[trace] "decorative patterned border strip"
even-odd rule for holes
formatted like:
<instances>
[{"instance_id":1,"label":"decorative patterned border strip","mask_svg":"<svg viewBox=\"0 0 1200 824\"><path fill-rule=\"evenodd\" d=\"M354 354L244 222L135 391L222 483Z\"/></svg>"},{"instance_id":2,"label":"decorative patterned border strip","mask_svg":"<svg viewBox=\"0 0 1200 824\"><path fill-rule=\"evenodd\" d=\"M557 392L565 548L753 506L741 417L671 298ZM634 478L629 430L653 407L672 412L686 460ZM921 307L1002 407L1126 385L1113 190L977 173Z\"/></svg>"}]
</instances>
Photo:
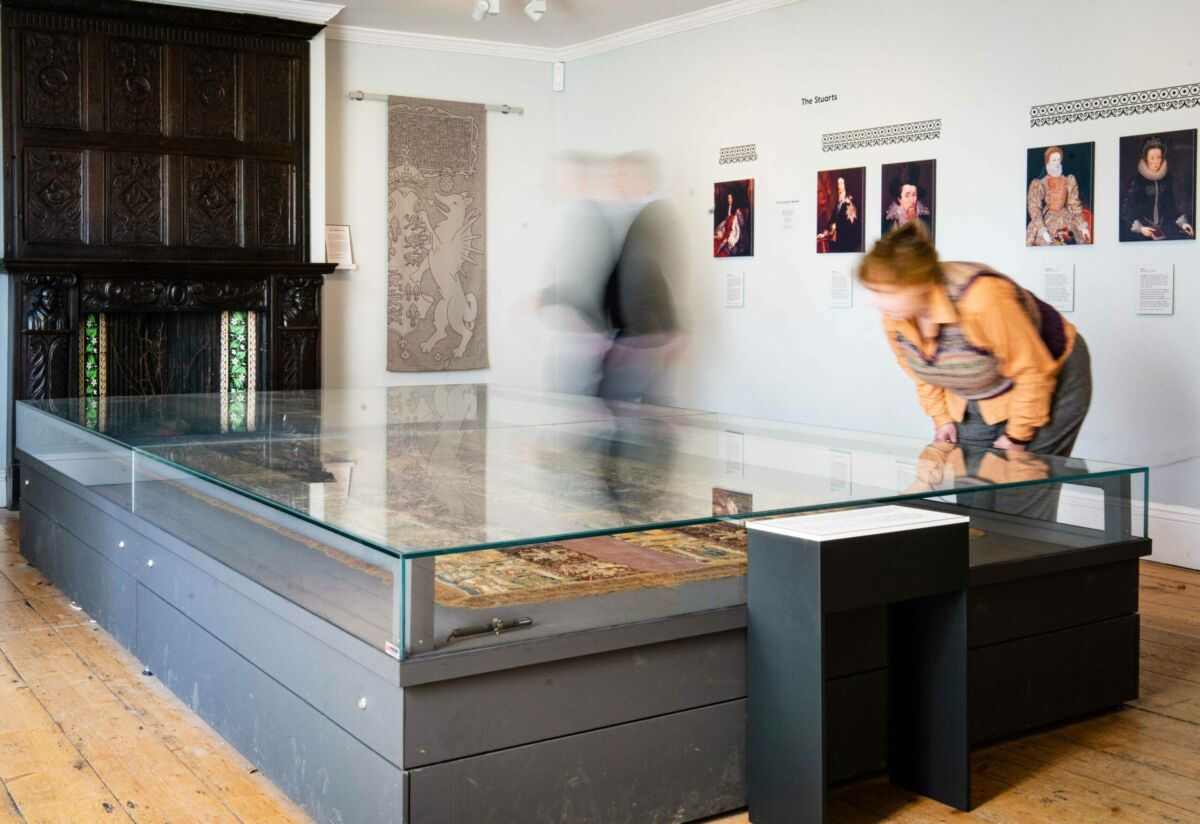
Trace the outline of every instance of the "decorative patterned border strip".
<instances>
[{"instance_id":1,"label":"decorative patterned border strip","mask_svg":"<svg viewBox=\"0 0 1200 824\"><path fill-rule=\"evenodd\" d=\"M928 120L874 127L863 129L822 134L822 150L827 152L899 143L904 143L940 139L942 132L942 120L938 118Z\"/></svg>"},{"instance_id":2,"label":"decorative patterned border strip","mask_svg":"<svg viewBox=\"0 0 1200 824\"><path fill-rule=\"evenodd\" d=\"M1030 112L1030 126L1034 127L1142 114L1153 112L1175 110L1200 106L1200 82L1183 85L1032 106Z\"/></svg>"},{"instance_id":3,"label":"decorative patterned border strip","mask_svg":"<svg viewBox=\"0 0 1200 824\"><path fill-rule=\"evenodd\" d=\"M724 165L736 163L756 161L758 159L757 144L744 144L739 146L723 147L720 150L719 164Z\"/></svg>"}]
</instances>

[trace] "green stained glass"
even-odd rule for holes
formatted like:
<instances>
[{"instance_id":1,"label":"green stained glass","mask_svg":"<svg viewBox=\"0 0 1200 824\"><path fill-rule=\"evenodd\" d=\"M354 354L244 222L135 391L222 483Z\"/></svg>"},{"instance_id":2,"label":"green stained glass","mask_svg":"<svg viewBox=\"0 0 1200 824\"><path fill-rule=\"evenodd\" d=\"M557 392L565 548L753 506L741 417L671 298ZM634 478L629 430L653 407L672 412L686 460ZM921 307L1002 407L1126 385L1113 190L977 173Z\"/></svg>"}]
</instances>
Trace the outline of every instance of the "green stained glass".
<instances>
[{"instance_id":1,"label":"green stained glass","mask_svg":"<svg viewBox=\"0 0 1200 824\"><path fill-rule=\"evenodd\" d=\"M84 326L84 363L82 392L85 398L94 400L100 396L100 323L98 314L91 313L86 316Z\"/></svg>"},{"instance_id":2,"label":"green stained glass","mask_svg":"<svg viewBox=\"0 0 1200 824\"><path fill-rule=\"evenodd\" d=\"M247 312L241 311L229 312L228 331L228 387L230 391L239 392L244 392L248 389L249 363L249 353L248 344L249 336Z\"/></svg>"},{"instance_id":3,"label":"green stained glass","mask_svg":"<svg viewBox=\"0 0 1200 824\"><path fill-rule=\"evenodd\" d=\"M232 311L227 314L226 361L226 412L229 431L248 431L248 393L252 391L250 373L250 325L253 316L247 311Z\"/></svg>"}]
</instances>

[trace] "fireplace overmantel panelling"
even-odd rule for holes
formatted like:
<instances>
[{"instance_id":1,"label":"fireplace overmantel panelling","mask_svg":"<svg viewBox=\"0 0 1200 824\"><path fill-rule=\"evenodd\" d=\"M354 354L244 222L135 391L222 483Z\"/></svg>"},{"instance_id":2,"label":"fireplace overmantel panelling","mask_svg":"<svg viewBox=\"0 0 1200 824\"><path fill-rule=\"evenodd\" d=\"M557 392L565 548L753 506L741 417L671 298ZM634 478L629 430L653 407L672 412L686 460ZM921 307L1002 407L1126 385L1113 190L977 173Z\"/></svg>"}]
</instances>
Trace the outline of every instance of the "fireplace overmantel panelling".
<instances>
[{"instance_id":1,"label":"fireplace overmantel panelling","mask_svg":"<svg viewBox=\"0 0 1200 824\"><path fill-rule=\"evenodd\" d=\"M89 318L158 318L160 336L163 316L186 314L254 313L255 389L304 389L320 385L320 286L334 264L308 262L309 42L321 26L271 18L117 0L4 0L0 15L2 37L5 233L3 270L10 280L13 399L56 398L81 394L80 360ZM209 345L199 325L173 344ZM108 357L121 358L121 335L109 339Z\"/></svg>"}]
</instances>

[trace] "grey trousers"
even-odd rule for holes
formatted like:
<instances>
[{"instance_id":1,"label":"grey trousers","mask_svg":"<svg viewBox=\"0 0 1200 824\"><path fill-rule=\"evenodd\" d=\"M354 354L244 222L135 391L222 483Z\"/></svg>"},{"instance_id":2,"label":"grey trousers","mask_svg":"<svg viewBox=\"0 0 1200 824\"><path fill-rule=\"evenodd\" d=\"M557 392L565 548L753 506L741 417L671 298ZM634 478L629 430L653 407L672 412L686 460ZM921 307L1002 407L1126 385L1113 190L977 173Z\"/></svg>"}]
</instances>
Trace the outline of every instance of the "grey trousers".
<instances>
[{"instance_id":1,"label":"grey trousers","mask_svg":"<svg viewBox=\"0 0 1200 824\"><path fill-rule=\"evenodd\" d=\"M1038 430L1028 448L1030 452L1046 455L1070 456L1090 405L1092 393L1090 354L1085 339L1078 334L1072 351L1059 373L1052 401L1049 422ZM1061 484L1046 484L1021 489L959 494L959 501L967 506L1051 521L1055 521ZM989 426L981 416L976 402L970 402L963 420L958 426L959 445L966 448L977 462L982 456L977 450L988 449L1005 432L1006 420ZM972 469L972 461L968 458L968 470Z\"/></svg>"}]
</instances>

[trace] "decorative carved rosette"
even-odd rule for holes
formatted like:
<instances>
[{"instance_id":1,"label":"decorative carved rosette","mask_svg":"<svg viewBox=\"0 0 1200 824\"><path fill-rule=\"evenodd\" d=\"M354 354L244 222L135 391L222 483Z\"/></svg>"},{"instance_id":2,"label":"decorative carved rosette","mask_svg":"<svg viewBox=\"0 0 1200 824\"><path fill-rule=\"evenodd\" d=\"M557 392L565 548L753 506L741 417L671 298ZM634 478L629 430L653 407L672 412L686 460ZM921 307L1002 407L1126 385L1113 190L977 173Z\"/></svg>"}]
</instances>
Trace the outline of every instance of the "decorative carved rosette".
<instances>
[{"instance_id":1,"label":"decorative carved rosette","mask_svg":"<svg viewBox=\"0 0 1200 824\"><path fill-rule=\"evenodd\" d=\"M185 232L188 245L210 247L235 247L239 240L239 164L237 160L193 157L187 161L187 191L185 207Z\"/></svg>"},{"instance_id":2,"label":"decorative carved rosette","mask_svg":"<svg viewBox=\"0 0 1200 824\"><path fill-rule=\"evenodd\" d=\"M184 94L185 131L190 136L203 137L238 138L238 75L239 55L236 51L192 47L185 51Z\"/></svg>"},{"instance_id":3,"label":"decorative carved rosette","mask_svg":"<svg viewBox=\"0 0 1200 824\"><path fill-rule=\"evenodd\" d=\"M161 244L163 240L163 159L160 155L110 152L107 156L108 196L107 204L108 238L111 242L121 244Z\"/></svg>"},{"instance_id":4,"label":"decorative carved rosette","mask_svg":"<svg viewBox=\"0 0 1200 824\"><path fill-rule=\"evenodd\" d=\"M25 240L39 242L55 242L78 243L84 240L83 206L84 178L84 153L76 150L49 148L26 148L25 153L25 193L22 208Z\"/></svg>"},{"instance_id":5,"label":"decorative carved rosette","mask_svg":"<svg viewBox=\"0 0 1200 824\"><path fill-rule=\"evenodd\" d=\"M71 129L80 129L82 124L81 73L82 38L74 34L27 31L22 39L23 59L23 94L24 122L31 126Z\"/></svg>"},{"instance_id":6,"label":"decorative carved rosette","mask_svg":"<svg viewBox=\"0 0 1200 824\"><path fill-rule=\"evenodd\" d=\"M156 134L162 132L162 44L135 40L113 39L108 42L107 66L108 86L108 127L111 131Z\"/></svg>"}]
</instances>

